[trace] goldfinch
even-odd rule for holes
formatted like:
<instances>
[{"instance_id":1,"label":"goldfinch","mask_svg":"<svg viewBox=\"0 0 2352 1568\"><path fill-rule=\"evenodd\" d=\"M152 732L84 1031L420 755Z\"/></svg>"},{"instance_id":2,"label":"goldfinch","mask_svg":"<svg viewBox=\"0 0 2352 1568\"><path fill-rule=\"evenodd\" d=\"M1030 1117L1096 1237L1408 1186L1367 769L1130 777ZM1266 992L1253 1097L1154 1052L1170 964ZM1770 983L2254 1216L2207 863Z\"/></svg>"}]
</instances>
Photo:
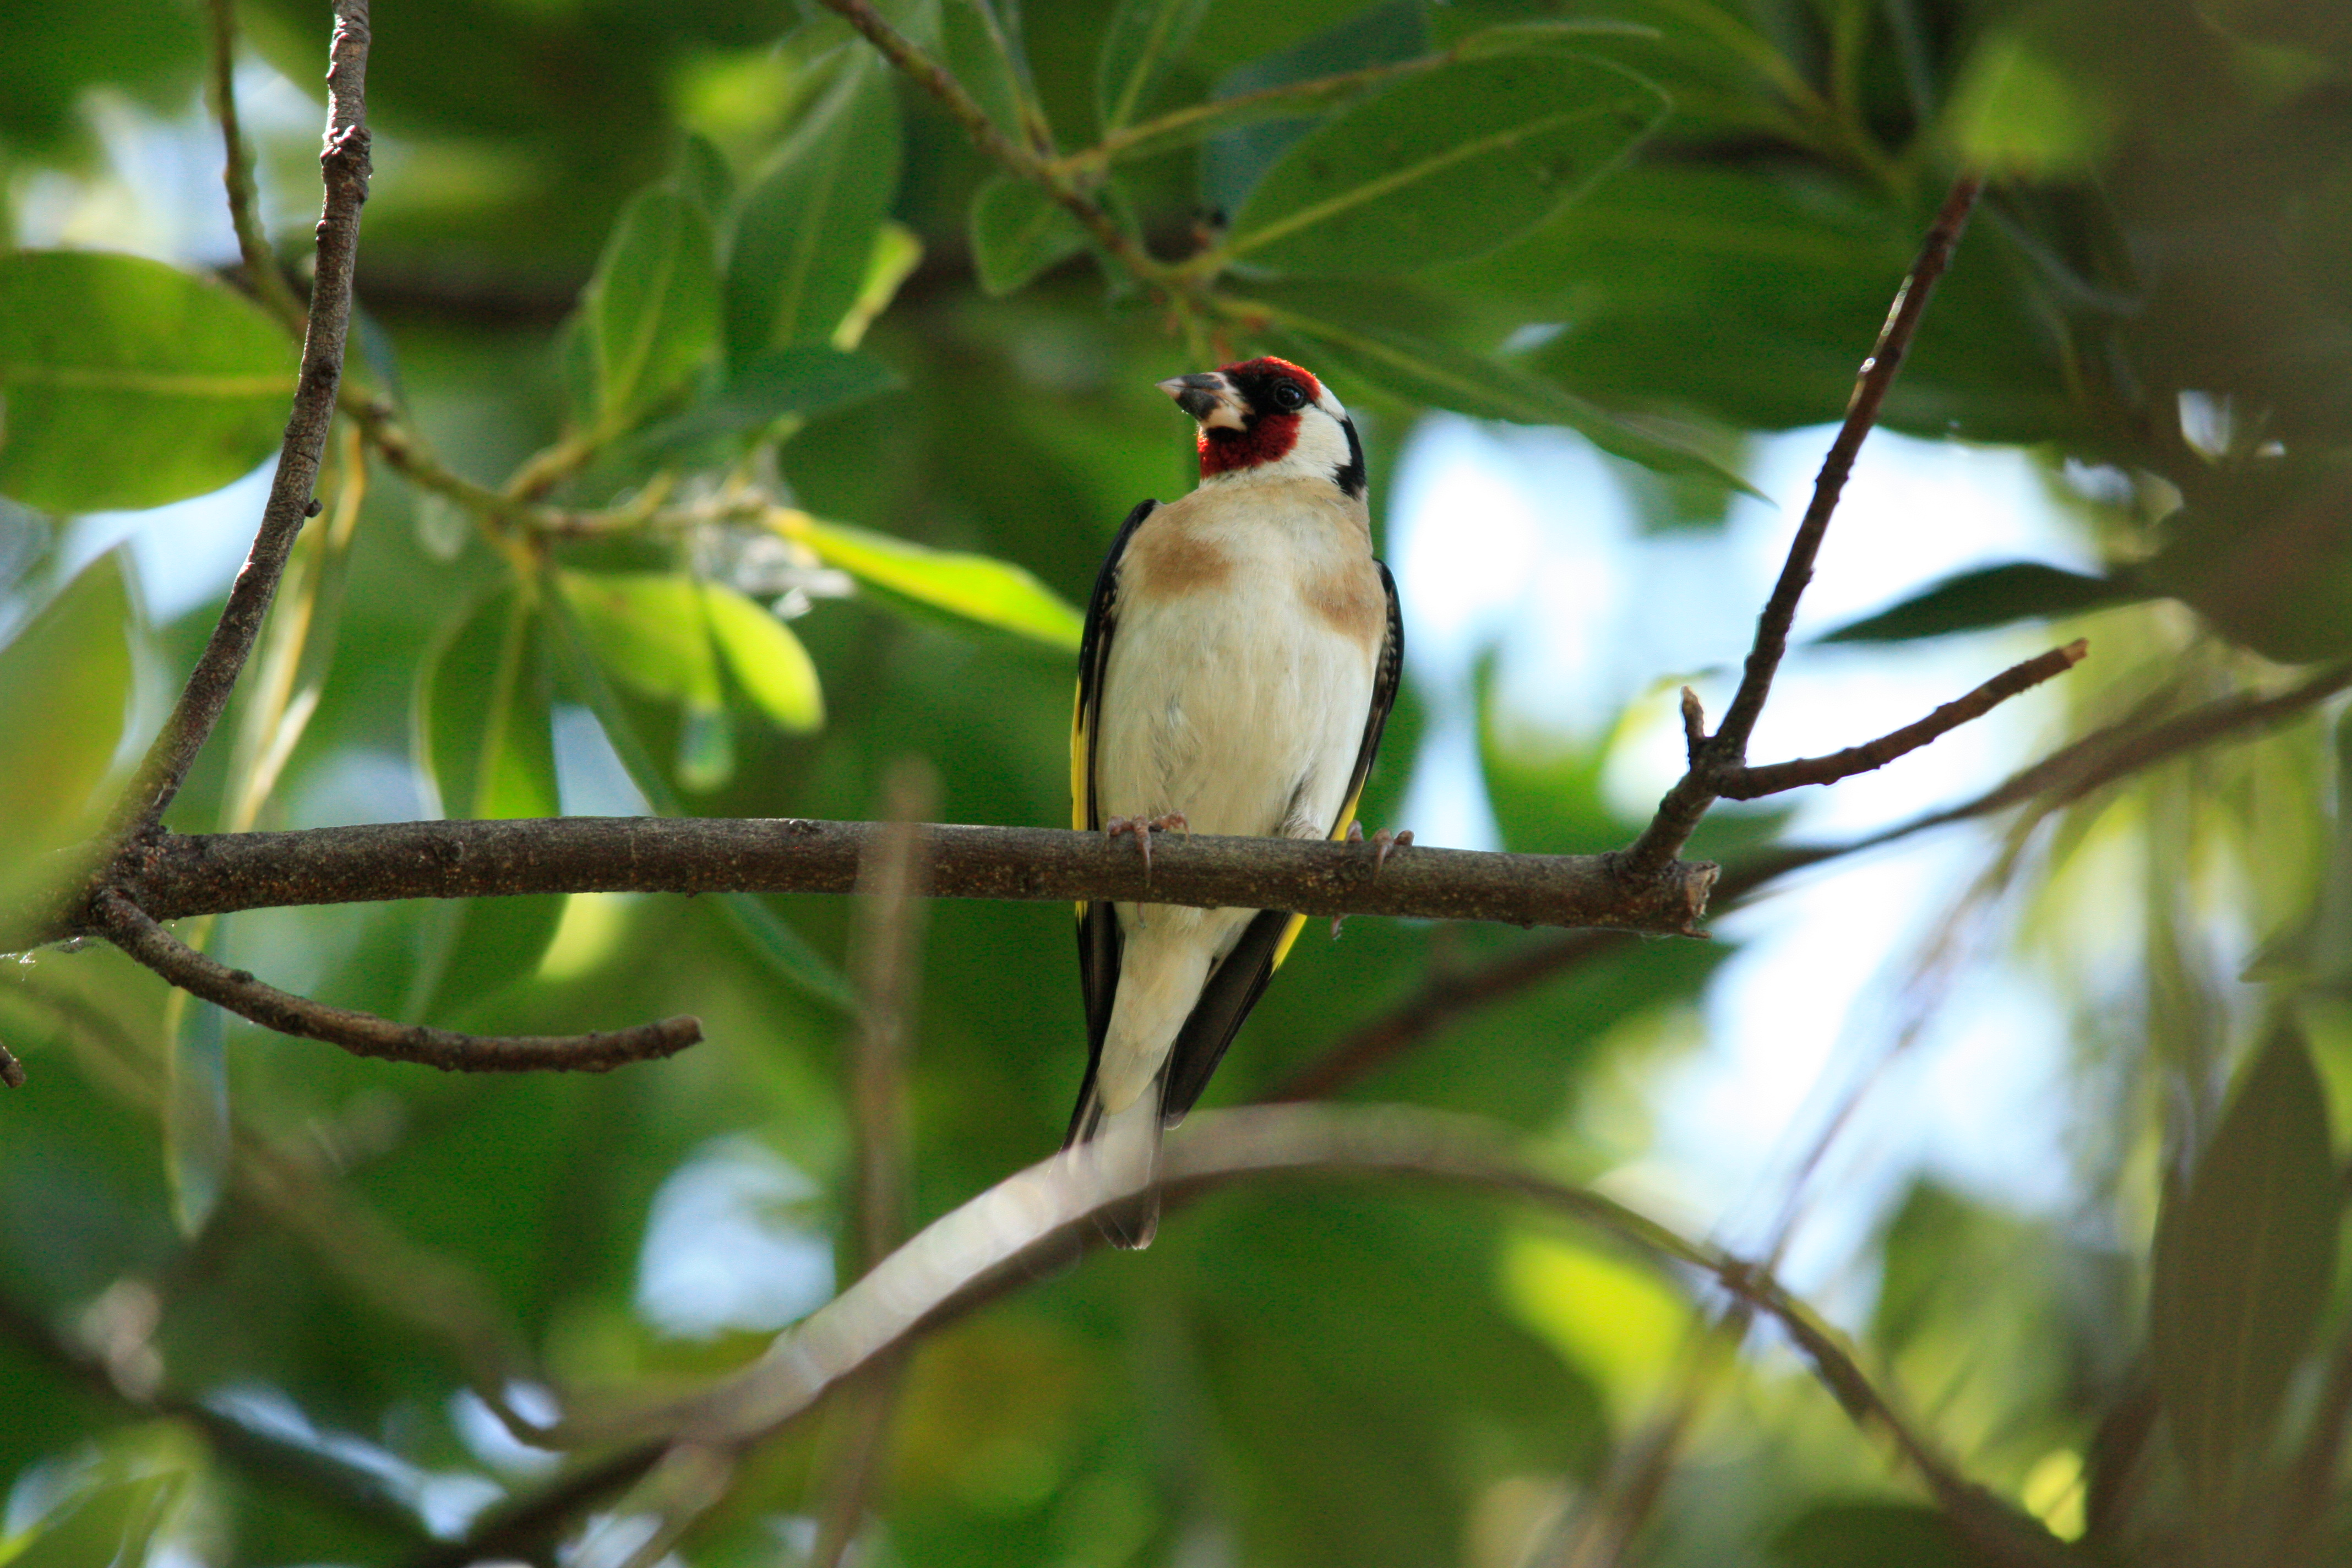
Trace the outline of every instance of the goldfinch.
<instances>
[{"instance_id":1,"label":"goldfinch","mask_svg":"<svg viewBox=\"0 0 2352 1568\"><path fill-rule=\"evenodd\" d=\"M1403 638L1393 579L1371 551L1362 443L1342 404L1307 370L1269 356L1158 384L1198 424L1199 488L1169 506L1144 500L1124 521L1097 578L1084 626L1072 742L1073 821L1078 830L1135 835L1148 868L1154 827L1224 835L1361 838L1353 816L1398 687ZM1090 1059L1064 1147L1145 1189L1134 1208L1105 1217L1104 1233L1122 1247L1147 1246L1157 1225L1156 1170L1161 1132L1188 1112L1305 921L1290 912L1103 902L1078 905L1078 938ZM1392 840L1383 832L1375 838L1383 862Z\"/></svg>"}]
</instances>

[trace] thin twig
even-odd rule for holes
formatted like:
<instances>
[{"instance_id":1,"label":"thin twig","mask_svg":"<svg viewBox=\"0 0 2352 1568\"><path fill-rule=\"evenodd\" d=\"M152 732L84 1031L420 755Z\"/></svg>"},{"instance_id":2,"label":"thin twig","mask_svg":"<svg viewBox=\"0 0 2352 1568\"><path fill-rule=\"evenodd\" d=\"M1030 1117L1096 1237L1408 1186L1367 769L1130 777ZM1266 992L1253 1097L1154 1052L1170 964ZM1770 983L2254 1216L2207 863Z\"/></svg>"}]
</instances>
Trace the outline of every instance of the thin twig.
<instances>
[{"instance_id":1,"label":"thin twig","mask_svg":"<svg viewBox=\"0 0 2352 1568\"><path fill-rule=\"evenodd\" d=\"M5 1044L0 1044L0 1084L12 1089L23 1088L26 1081L26 1074L21 1063L7 1048Z\"/></svg>"},{"instance_id":2,"label":"thin twig","mask_svg":"<svg viewBox=\"0 0 2352 1568\"><path fill-rule=\"evenodd\" d=\"M1811 578L1814 561L1853 463L1897 374L1937 279L1945 270L1982 185L1978 175L1965 172L1955 181L1897 294L1870 356L1863 363L1845 416L1817 478L1813 497L1792 541L1782 572L1761 614L1739 688L1698 761L1664 798L1649 825L1621 858L1622 871L1636 880L1657 875L1674 862L1730 774L1745 766L1747 744L1769 693L1802 593Z\"/></svg>"},{"instance_id":3,"label":"thin twig","mask_svg":"<svg viewBox=\"0 0 2352 1568\"><path fill-rule=\"evenodd\" d=\"M248 909L391 900L604 891L852 893L877 825L795 819L569 817L415 822L226 835L159 835L117 868L117 886L159 921ZM1201 835L1165 837L1154 845L1149 877L1133 844L1066 829L928 825L933 897L1053 901L1143 900L1176 905L1287 910L1310 915L1378 914L1696 934L1717 868L1683 865L1675 878L1629 888L1600 856L1528 856L1415 847L1378 866L1363 845ZM0 914L0 952L69 938L91 925L85 912L66 905Z\"/></svg>"},{"instance_id":4,"label":"thin twig","mask_svg":"<svg viewBox=\"0 0 2352 1568\"><path fill-rule=\"evenodd\" d=\"M2352 663L2328 668L2284 692L2264 698L2230 697L2162 721L2120 722L2079 740L1976 797L1843 844L1778 847L1724 871L1710 901L1718 911L1732 908L1788 875L2041 798L2056 806L2072 803L2109 784L2204 744L2253 735L2293 721L2352 686ZM1434 974L1405 1000L1353 1029L1268 1094L1276 1102L1327 1098L1405 1055L1461 1017L1508 999L1623 945L1622 935L1580 930L1526 944L1478 968Z\"/></svg>"},{"instance_id":5,"label":"thin twig","mask_svg":"<svg viewBox=\"0 0 2352 1568\"><path fill-rule=\"evenodd\" d=\"M270 493L252 548L202 655L110 821L109 837L124 841L156 826L226 707L264 620L293 543L314 503L312 497L338 389L350 317L359 218L368 191L370 138L364 112L364 76L369 40L367 0L337 0L329 71L329 118L321 160L326 193L317 233L317 263L299 382Z\"/></svg>"},{"instance_id":6,"label":"thin twig","mask_svg":"<svg viewBox=\"0 0 2352 1568\"><path fill-rule=\"evenodd\" d=\"M1868 743L1819 757L1738 769L1718 783L1719 797L1746 802L1804 786L1827 784L1881 767L1986 714L2002 702L2071 668L2087 654L2087 641L2081 639L2015 666L1961 698L1938 707L1929 716Z\"/></svg>"},{"instance_id":7,"label":"thin twig","mask_svg":"<svg viewBox=\"0 0 2352 1568\"><path fill-rule=\"evenodd\" d=\"M230 215L249 282L266 309L298 339L304 333L306 311L283 276L257 217L252 155L242 136L234 83L236 36L235 0L208 0L212 95L225 145L224 184Z\"/></svg>"},{"instance_id":8,"label":"thin twig","mask_svg":"<svg viewBox=\"0 0 2352 1568\"><path fill-rule=\"evenodd\" d=\"M361 1057L418 1063L454 1071L600 1070L676 1054L703 1038L698 1019L675 1016L625 1030L564 1037L478 1037L395 1022L315 1002L270 987L245 971L228 969L176 940L125 896L110 889L99 894L89 906L103 933L128 955L180 988L268 1028L332 1044Z\"/></svg>"},{"instance_id":9,"label":"thin twig","mask_svg":"<svg viewBox=\"0 0 2352 1568\"><path fill-rule=\"evenodd\" d=\"M893 767L884 791L887 828L877 836L862 874L853 964L861 993L857 1044L852 1068L852 1130L857 1162L851 1194L851 1226L859 1276L871 1270L905 1239L909 1159L903 1101L908 1038L919 987L929 871L921 823L935 811L939 782L928 764L908 758ZM840 1568L865 1516L902 1382L903 1357L884 1357L845 1388L829 1422L831 1453L816 1485L818 1529L808 1568Z\"/></svg>"},{"instance_id":10,"label":"thin twig","mask_svg":"<svg viewBox=\"0 0 2352 1568\"><path fill-rule=\"evenodd\" d=\"M842 16L867 38L887 59L940 102L980 150L1018 176L1036 184L1082 225L1097 243L1140 281L1165 289L1171 288L1170 270L1146 254L1080 184L1044 156L1006 136L954 76L884 19L867 0L820 0L825 7Z\"/></svg>"}]
</instances>

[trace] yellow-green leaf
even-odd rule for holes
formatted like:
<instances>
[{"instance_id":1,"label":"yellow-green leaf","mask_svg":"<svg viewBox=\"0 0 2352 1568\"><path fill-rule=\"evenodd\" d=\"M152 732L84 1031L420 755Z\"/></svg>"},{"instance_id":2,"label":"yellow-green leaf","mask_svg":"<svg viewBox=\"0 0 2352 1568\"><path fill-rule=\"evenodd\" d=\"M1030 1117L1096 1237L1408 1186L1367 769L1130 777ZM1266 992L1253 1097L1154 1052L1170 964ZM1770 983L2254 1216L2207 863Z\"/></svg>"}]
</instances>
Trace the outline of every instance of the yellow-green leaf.
<instances>
[{"instance_id":1,"label":"yellow-green leaf","mask_svg":"<svg viewBox=\"0 0 2352 1568\"><path fill-rule=\"evenodd\" d=\"M816 669L802 642L782 620L733 588L708 583L701 585L711 634L736 681L776 726L789 732L808 732L821 728L824 717L822 689Z\"/></svg>"},{"instance_id":2,"label":"yellow-green leaf","mask_svg":"<svg viewBox=\"0 0 2352 1568\"><path fill-rule=\"evenodd\" d=\"M1083 616L1023 568L979 554L940 551L863 529L819 521L798 513L783 513L772 524L783 534L807 545L828 563L869 584L963 618L1075 651L1083 628Z\"/></svg>"},{"instance_id":3,"label":"yellow-green leaf","mask_svg":"<svg viewBox=\"0 0 2352 1568\"><path fill-rule=\"evenodd\" d=\"M625 429L645 413L674 399L687 388L716 349L719 336L719 286L712 229L700 205L668 187L659 186L640 193L623 212L582 302L594 360L599 424L604 430Z\"/></svg>"},{"instance_id":4,"label":"yellow-green leaf","mask_svg":"<svg viewBox=\"0 0 2352 1568\"><path fill-rule=\"evenodd\" d=\"M0 493L56 513L156 506L218 489L264 461L279 444L295 384L296 352L286 335L258 307L218 283L143 258L86 252L37 251L0 256Z\"/></svg>"}]
</instances>

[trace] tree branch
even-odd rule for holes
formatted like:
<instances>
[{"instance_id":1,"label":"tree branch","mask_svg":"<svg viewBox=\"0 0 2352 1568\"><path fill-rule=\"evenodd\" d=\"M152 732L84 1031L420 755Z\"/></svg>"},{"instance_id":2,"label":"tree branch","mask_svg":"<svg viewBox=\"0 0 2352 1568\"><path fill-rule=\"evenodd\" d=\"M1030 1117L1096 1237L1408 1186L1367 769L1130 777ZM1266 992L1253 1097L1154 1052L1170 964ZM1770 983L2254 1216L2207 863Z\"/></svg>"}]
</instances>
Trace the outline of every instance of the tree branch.
<instances>
[{"instance_id":1,"label":"tree branch","mask_svg":"<svg viewBox=\"0 0 2352 1568\"><path fill-rule=\"evenodd\" d=\"M801 819L572 817L422 822L229 835L159 835L118 868L116 886L157 921L249 909L394 900L605 891L851 893L878 825ZM1717 868L1681 863L1654 882L1630 888L1613 875L1605 857L1497 854L1415 847L1394 852L1381 869L1367 845L1274 838L1160 836L1147 868L1130 842L1057 828L928 826L933 896L1050 901L1104 900L1292 910L1311 915L1365 914L1616 929L1695 936ZM0 924L0 951L36 946L97 928L88 907L62 902Z\"/></svg>"},{"instance_id":2,"label":"tree branch","mask_svg":"<svg viewBox=\"0 0 2352 1568\"><path fill-rule=\"evenodd\" d=\"M1982 186L1978 175L1965 172L1955 181L1897 294L1870 357L1863 363L1844 420L1817 478L1813 497L1792 541L1782 572L1761 614L1741 682L1723 720L1680 781L1665 795L1650 824L1621 858L1622 872L1635 880L1655 875L1675 860L1727 780L1746 766L1746 746L1769 693L1802 593L1810 581L1818 552L1860 447L1874 425L1918 327L1933 288L1948 263Z\"/></svg>"},{"instance_id":3,"label":"tree branch","mask_svg":"<svg viewBox=\"0 0 2352 1568\"><path fill-rule=\"evenodd\" d=\"M1871 742L1824 756L1757 767L1741 767L1718 782L1719 797L1745 802L1809 785L1827 784L1878 768L1989 712L2002 702L2071 668L2087 655L2087 640L2081 639L2012 667L1960 699L1938 707L1927 717Z\"/></svg>"},{"instance_id":4,"label":"tree branch","mask_svg":"<svg viewBox=\"0 0 2352 1568\"><path fill-rule=\"evenodd\" d=\"M329 118L321 160L326 193L317 233L317 265L299 382L271 489L251 551L215 626L184 689L109 823L109 838L121 841L143 835L158 824L229 700L264 619L295 539L316 504L312 495L336 399L349 321L359 216L367 195L370 138L364 112L364 75L369 41L367 0L336 0L329 83Z\"/></svg>"},{"instance_id":5,"label":"tree branch","mask_svg":"<svg viewBox=\"0 0 2352 1568\"><path fill-rule=\"evenodd\" d=\"M675 1054L702 1039L699 1022L692 1017L675 1017L621 1031L566 1037L478 1037L404 1024L311 1001L270 987L247 972L228 969L176 940L121 892L109 889L93 899L90 909L103 934L131 958L191 994L278 1032L328 1042L361 1057L414 1062L457 1071L598 1070Z\"/></svg>"},{"instance_id":6,"label":"tree branch","mask_svg":"<svg viewBox=\"0 0 2352 1568\"><path fill-rule=\"evenodd\" d=\"M249 282L266 309L299 339L305 332L305 310L285 279L255 211L256 196L250 151L243 140L235 91L236 0L209 0L208 17L212 96L225 146L224 183L230 215Z\"/></svg>"}]
</instances>

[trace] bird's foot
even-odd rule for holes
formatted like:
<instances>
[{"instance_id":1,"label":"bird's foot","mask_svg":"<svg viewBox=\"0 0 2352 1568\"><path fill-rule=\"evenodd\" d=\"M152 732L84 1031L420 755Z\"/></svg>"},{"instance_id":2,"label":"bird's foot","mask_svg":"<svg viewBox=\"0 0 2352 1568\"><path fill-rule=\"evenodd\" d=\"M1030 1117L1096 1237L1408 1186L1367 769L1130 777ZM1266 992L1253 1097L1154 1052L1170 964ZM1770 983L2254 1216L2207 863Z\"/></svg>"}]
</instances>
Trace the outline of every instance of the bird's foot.
<instances>
[{"instance_id":1,"label":"bird's foot","mask_svg":"<svg viewBox=\"0 0 2352 1568\"><path fill-rule=\"evenodd\" d=\"M1393 831L1383 828L1367 837L1360 823L1350 822L1346 836L1346 842L1352 844L1371 843L1374 850L1374 876L1378 875L1384 868L1387 859L1395 849L1412 847L1414 836L1411 829ZM1332 919L1332 936L1335 941L1339 934L1345 915L1335 915Z\"/></svg>"},{"instance_id":2,"label":"bird's foot","mask_svg":"<svg viewBox=\"0 0 2352 1568\"><path fill-rule=\"evenodd\" d=\"M1189 825L1183 814L1173 813L1156 817L1113 817L1107 820L1103 829L1107 840L1113 840L1123 835L1132 835L1138 843L1147 877L1150 871L1151 853L1150 834L1155 831L1181 830L1189 838Z\"/></svg>"}]
</instances>

